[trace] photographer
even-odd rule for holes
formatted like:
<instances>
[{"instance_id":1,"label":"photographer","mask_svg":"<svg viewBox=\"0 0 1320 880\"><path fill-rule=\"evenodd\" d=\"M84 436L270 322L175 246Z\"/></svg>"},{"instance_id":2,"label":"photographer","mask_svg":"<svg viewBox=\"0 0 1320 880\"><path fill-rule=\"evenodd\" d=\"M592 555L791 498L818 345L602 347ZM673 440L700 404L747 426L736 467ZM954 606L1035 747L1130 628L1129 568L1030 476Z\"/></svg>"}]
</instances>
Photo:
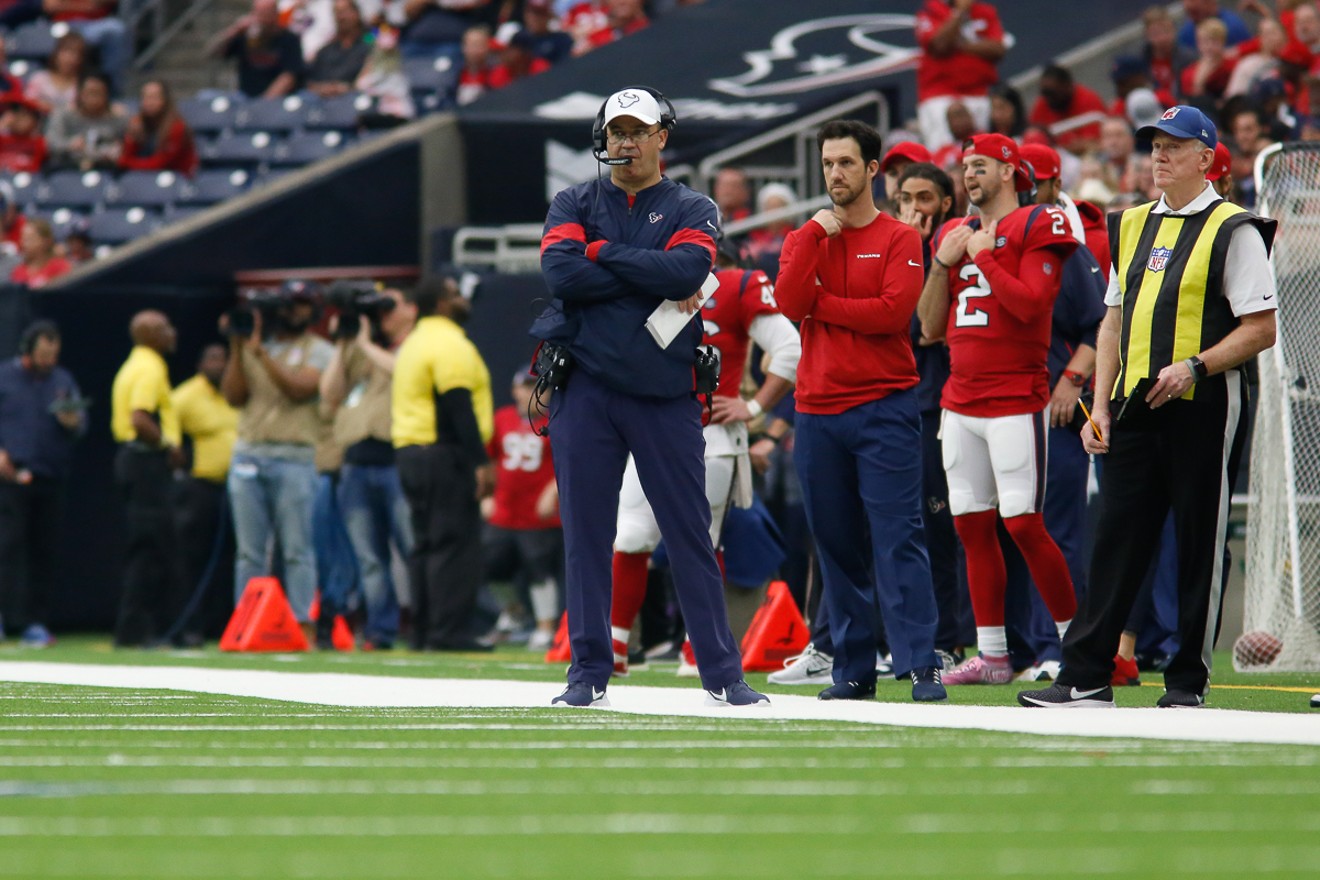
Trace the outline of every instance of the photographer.
<instances>
[{"instance_id":1,"label":"photographer","mask_svg":"<svg viewBox=\"0 0 1320 880\"><path fill-rule=\"evenodd\" d=\"M45 320L32 323L22 334L18 356L0 365L0 611L9 630L20 633L23 645L44 648L54 640L44 624L53 588L63 522L64 498L74 442L86 432L86 402L70 372L59 366L61 339L58 325Z\"/></svg>"},{"instance_id":2,"label":"photographer","mask_svg":"<svg viewBox=\"0 0 1320 880\"><path fill-rule=\"evenodd\" d=\"M330 289L329 300L340 309L334 353L320 381L322 404L334 416L334 439L345 451L339 482L339 507L358 562L366 606L366 623L361 637L364 649L392 649L399 627L399 607L391 571L391 543L405 559L411 553L413 541L407 506L399 480L391 437L391 388L396 352L416 324L417 308L397 289L376 290L375 286L365 282L337 284Z\"/></svg>"},{"instance_id":3,"label":"photographer","mask_svg":"<svg viewBox=\"0 0 1320 880\"><path fill-rule=\"evenodd\" d=\"M249 309L227 315L231 354L221 381L221 390L228 402L240 410L238 433L228 479L237 546L235 597L239 599L250 578L270 573L266 570L267 547L272 534L277 535L283 563L284 588L295 615L311 640L315 629L307 622L317 583L312 547L311 507L316 485L315 448L321 429L316 400L320 378L334 353L331 344L308 332L317 314L318 293L314 286L299 280L286 281L277 294L251 297Z\"/></svg>"}]
</instances>

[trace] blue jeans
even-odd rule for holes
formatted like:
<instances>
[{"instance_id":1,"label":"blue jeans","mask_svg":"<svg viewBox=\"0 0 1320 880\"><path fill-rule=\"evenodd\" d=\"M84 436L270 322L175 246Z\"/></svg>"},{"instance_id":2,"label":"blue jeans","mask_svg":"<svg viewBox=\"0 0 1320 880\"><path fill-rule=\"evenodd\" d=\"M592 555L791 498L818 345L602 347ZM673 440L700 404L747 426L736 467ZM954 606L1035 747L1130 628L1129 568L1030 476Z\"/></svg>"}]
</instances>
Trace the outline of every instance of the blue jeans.
<instances>
[{"instance_id":1,"label":"blue jeans","mask_svg":"<svg viewBox=\"0 0 1320 880\"><path fill-rule=\"evenodd\" d=\"M113 16L101 19L73 21L69 23L70 28L80 34L88 44L96 47L99 51L102 70L110 77L113 87L117 90L122 81L129 60L130 50L128 37L124 23L117 17Z\"/></svg>"},{"instance_id":2,"label":"blue jeans","mask_svg":"<svg viewBox=\"0 0 1320 880\"><path fill-rule=\"evenodd\" d=\"M356 555L366 607L365 638L379 646L392 645L397 638L399 626L399 608L391 567L391 544L406 560L412 551L413 539L408 504L403 494L396 466L345 465L341 470L339 485L339 506L351 545Z\"/></svg>"},{"instance_id":3,"label":"blue jeans","mask_svg":"<svg viewBox=\"0 0 1320 880\"><path fill-rule=\"evenodd\" d=\"M347 533L337 495L336 478L331 474L320 474L312 509L312 538L318 583L321 591L320 620L332 622L334 617L345 613L352 595L360 586L358 563Z\"/></svg>"},{"instance_id":4,"label":"blue jeans","mask_svg":"<svg viewBox=\"0 0 1320 880\"><path fill-rule=\"evenodd\" d=\"M270 539L276 536L283 563L284 590L297 619L306 623L316 589L316 573L312 542L312 507L318 478L313 463L283 459L245 452L236 452L233 457L227 483L230 496L237 547L235 570L235 599L239 598L251 578L268 574L267 558Z\"/></svg>"}]
</instances>

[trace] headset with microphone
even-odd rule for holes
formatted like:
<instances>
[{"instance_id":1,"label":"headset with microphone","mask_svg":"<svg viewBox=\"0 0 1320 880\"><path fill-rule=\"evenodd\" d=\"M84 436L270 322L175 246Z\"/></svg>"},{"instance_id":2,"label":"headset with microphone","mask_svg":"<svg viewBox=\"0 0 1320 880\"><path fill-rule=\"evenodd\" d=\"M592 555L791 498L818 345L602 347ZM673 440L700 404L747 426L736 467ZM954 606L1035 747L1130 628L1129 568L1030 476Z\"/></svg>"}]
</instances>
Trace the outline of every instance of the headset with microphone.
<instances>
[{"instance_id":1,"label":"headset with microphone","mask_svg":"<svg viewBox=\"0 0 1320 880\"><path fill-rule=\"evenodd\" d=\"M631 164L633 160L631 157L622 157L612 158L607 155L607 135L605 131L605 115L609 98L601 105L595 118L592 134L593 156L599 163L609 166L621 166ZM650 94L661 108L661 114L658 121L663 130L672 131L677 125L676 112L671 102L659 91L645 86L631 86L620 90L619 94L631 90L642 91Z\"/></svg>"}]
</instances>

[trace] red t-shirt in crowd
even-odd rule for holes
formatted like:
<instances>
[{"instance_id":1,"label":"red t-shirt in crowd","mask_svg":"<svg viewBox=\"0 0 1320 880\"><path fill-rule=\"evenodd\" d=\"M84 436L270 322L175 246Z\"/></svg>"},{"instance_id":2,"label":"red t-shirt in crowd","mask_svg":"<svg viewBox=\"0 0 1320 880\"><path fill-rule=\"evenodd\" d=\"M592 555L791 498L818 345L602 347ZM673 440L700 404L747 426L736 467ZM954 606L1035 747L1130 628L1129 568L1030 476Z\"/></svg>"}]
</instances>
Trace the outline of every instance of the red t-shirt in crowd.
<instances>
[{"instance_id":1,"label":"red t-shirt in crowd","mask_svg":"<svg viewBox=\"0 0 1320 880\"><path fill-rule=\"evenodd\" d=\"M812 414L835 414L916 385L919 379L910 342L910 322L924 282L923 257L920 236L914 228L882 213L864 228L846 228L832 239L814 219L786 236L774 295L784 315L800 323L802 355L797 374L796 410Z\"/></svg>"},{"instance_id":2,"label":"red t-shirt in crowd","mask_svg":"<svg viewBox=\"0 0 1320 880\"><path fill-rule=\"evenodd\" d=\"M511 404L494 412L492 437L488 446L488 454L496 466L496 482L493 497L493 509L489 522L494 526L515 530L528 530L560 527L561 521L557 513L550 519L541 519L536 512L537 502L545 488L555 480L549 436L537 435L536 430L543 427L549 419L541 416L534 427L529 426L525 413Z\"/></svg>"},{"instance_id":3,"label":"red t-shirt in crowd","mask_svg":"<svg viewBox=\"0 0 1320 880\"><path fill-rule=\"evenodd\" d=\"M996 63L964 51L956 51L939 57L930 55L929 45L935 33L954 12L945 0L926 0L925 6L918 12L916 19L916 39L921 50L917 70L917 93L919 101L941 96L984 96L999 79ZM962 27L963 38L969 42L983 40L1003 40L1004 32L996 8L988 2L974 2L970 9L967 20Z\"/></svg>"},{"instance_id":4,"label":"red t-shirt in crowd","mask_svg":"<svg viewBox=\"0 0 1320 880\"><path fill-rule=\"evenodd\" d=\"M38 269L32 270L25 264L21 264L12 271L10 280L16 283L24 284L33 289L38 289L71 271L72 265L62 257L53 257Z\"/></svg>"},{"instance_id":5,"label":"red t-shirt in crowd","mask_svg":"<svg viewBox=\"0 0 1320 880\"><path fill-rule=\"evenodd\" d=\"M486 76L485 87L493 90L505 87L520 78L514 75L506 65L500 64L490 70ZM550 63L542 58L532 58L528 71L527 76L535 75L550 69Z\"/></svg>"},{"instance_id":6,"label":"red t-shirt in crowd","mask_svg":"<svg viewBox=\"0 0 1320 880\"><path fill-rule=\"evenodd\" d=\"M650 21L644 15L618 28L607 26L596 30L587 37L588 44L593 48L598 48L637 32L650 25Z\"/></svg>"},{"instance_id":7,"label":"red t-shirt in crowd","mask_svg":"<svg viewBox=\"0 0 1320 880\"><path fill-rule=\"evenodd\" d=\"M119 163L120 167L127 170L170 170L190 176L197 170L199 159L190 129L182 118L176 117L171 122L165 133L154 146L138 140L130 133L125 135Z\"/></svg>"},{"instance_id":8,"label":"red t-shirt in crowd","mask_svg":"<svg viewBox=\"0 0 1320 880\"><path fill-rule=\"evenodd\" d=\"M1044 101L1043 97L1038 97L1029 116L1030 123L1051 130L1060 149L1071 149L1081 141L1098 141L1101 135L1101 123L1106 113L1105 103L1097 93L1080 84L1074 84L1072 100L1067 108L1062 112L1055 111ZM1051 128L1054 124L1073 119L1078 121L1089 120L1076 127L1056 132Z\"/></svg>"},{"instance_id":9,"label":"red t-shirt in crowd","mask_svg":"<svg viewBox=\"0 0 1320 880\"><path fill-rule=\"evenodd\" d=\"M35 173L40 171L47 156L47 145L44 137L38 134L24 136L8 134L0 134L0 170L12 173L23 172Z\"/></svg>"},{"instance_id":10,"label":"red t-shirt in crowd","mask_svg":"<svg viewBox=\"0 0 1320 880\"><path fill-rule=\"evenodd\" d=\"M720 285L702 306L704 343L714 345L721 353L721 368L718 386L715 392L717 396L738 397L750 343L749 330L752 321L759 315L780 313L774 297L774 287L767 275L759 270L727 269L715 273Z\"/></svg>"},{"instance_id":11,"label":"red t-shirt in crowd","mask_svg":"<svg viewBox=\"0 0 1320 880\"><path fill-rule=\"evenodd\" d=\"M1028 231L1026 224L1036 206L1015 209L997 224L995 246L979 252L974 261L965 256L948 270L935 266L931 271L948 271L950 300L946 334L952 368L940 402L945 409L969 416L987 418L1041 412L1050 398L1047 363L1054 303L1060 287L1064 260L1079 246L1064 212L1049 205L1040 210ZM950 230L980 218L958 218L943 224L931 246L933 253Z\"/></svg>"},{"instance_id":12,"label":"red t-shirt in crowd","mask_svg":"<svg viewBox=\"0 0 1320 880\"><path fill-rule=\"evenodd\" d=\"M1236 59L1229 59L1225 60L1209 74L1204 84L1204 93L1216 97L1222 97L1226 90L1233 71L1236 66ZM1185 67L1181 73L1180 86L1183 94L1192 95L1196 74L1202 62L1198 61Z\"/></svg>"}]
</instances>

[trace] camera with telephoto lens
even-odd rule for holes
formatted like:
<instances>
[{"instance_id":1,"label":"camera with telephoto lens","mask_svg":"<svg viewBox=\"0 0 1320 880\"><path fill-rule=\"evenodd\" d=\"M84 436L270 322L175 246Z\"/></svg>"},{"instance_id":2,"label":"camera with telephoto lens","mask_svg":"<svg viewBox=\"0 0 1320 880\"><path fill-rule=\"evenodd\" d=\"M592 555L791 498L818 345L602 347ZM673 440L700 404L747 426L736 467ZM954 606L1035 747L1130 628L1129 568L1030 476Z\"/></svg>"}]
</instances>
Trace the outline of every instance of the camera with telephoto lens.
<instances>
[{"instance_id":1,"label":"camera with telephoto lens","mask_svg":"<svg viewBox=\"0 0 1320 880\"><path fill-rule=\"evenodd\" d=\"M355 338L360 331L362 318L366 318L372 325L374 335L380 335L380 319L395 308L397 302L391 297L384 294L375 282L368 280L339 280L330 285L326 294L327 303L337 309L339 316L334 338L338 340Z\"/></svg>"},{"instance_id":2,"label":"camera with telephoto lens","mask_svg":"<svg viewBox=\"0 0 1320 880\"><path fill-rule=\"evenodd\" d=\"M225 313L225 334L230 337L246 338L251 336L255 329L254 315L259 311L262 315L263 327L272 327L276 319L276 314L281 307L291 301L284 293L283 289L250 288L239 293L239 304Z\"/></svg>"}]
</instances>

